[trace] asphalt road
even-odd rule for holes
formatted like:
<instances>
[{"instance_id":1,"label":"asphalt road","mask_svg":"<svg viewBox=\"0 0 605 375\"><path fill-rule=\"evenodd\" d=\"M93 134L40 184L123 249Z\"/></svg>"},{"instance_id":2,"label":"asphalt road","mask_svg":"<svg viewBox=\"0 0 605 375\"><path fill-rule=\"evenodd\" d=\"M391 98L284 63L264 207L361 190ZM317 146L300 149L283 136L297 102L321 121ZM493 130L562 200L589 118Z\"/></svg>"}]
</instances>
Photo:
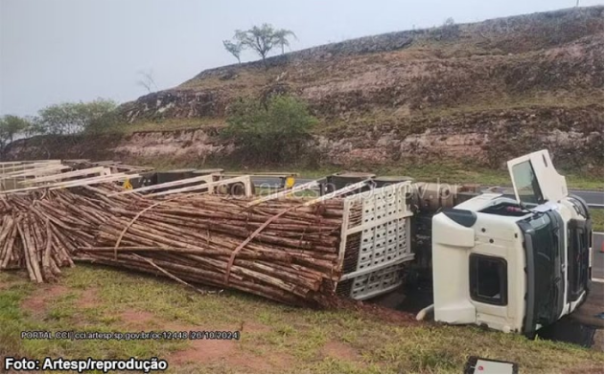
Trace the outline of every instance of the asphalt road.
<instances>
[{"instance_id":1,"label":"asphalt road","mask_svg":"<svg viewBox=\"0 0 605 375\"><path fill-rule=\"evenodd\" d=\"M569 193L580 197L585 200L587 204L592 205L604 205L604 191L598 191L576 190L570 190Z\"/></svg>"}]
</instances>

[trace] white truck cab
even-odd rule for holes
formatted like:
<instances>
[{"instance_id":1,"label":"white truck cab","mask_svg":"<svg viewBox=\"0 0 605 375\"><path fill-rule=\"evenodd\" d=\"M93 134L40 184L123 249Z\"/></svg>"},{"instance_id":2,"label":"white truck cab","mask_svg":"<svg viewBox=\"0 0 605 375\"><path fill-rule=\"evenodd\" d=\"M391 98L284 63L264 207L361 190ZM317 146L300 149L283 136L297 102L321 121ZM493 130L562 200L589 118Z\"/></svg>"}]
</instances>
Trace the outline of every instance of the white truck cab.
<instances>
[{"instance_id":1,"label":"white truck cab","mask_svg":"<svg viewBox=\"0 0 605 375\"><path fill-rule=\"evenodd\" d=\"M452 324L475 324L506 332L517 332L531 335L537 330L574 311L587 297L591 275L592 228L587 205L581 199L568 194L565 178L557 173L547 150L543 150L509 161L508 164L516 199L499 194L483 194L433 216L432 232L434 309L436 321Z\"/></svg>"}]
</instances>

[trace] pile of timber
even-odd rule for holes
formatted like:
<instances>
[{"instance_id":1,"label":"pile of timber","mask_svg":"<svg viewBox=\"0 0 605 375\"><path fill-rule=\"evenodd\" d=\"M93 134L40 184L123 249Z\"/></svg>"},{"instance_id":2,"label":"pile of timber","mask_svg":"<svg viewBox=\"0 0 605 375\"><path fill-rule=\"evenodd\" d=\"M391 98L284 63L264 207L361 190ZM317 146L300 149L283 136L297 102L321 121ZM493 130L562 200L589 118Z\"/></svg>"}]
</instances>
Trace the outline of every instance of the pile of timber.
<instances>
[{"instance_id":1,"label":"pile of timber","mask_svg":"<svg viewBox=\"0 0 605 375\"><path fill-rule=\"evenodd\" d=\"M0 270L26 269L31 280L39 283L54 281L61 272L59 268L73 266L72 255L77 248L90 245L94 240L96 227L108 219L108 215L103 213L104 208L92 200L65 190L27 192L26 194L14 194L0 195Z\"/></svg>"},{"instance_id":2,"label":"pile of timber","mask_svg":"<svg viewBox=\"0 0 605 375\"><path fill-rule=\"evenodd\" d=\"M76 260L113 266L165 276L187 285L202 284L222 288L232 288L293 305L328 305L331 301L336 283L341 275L338 258L343 201L339 199L332 199L310 207L303 205L304 201L299 199L279 199L250 206L251 198L237 198L195 193L152 198L135 195L108 197L100 193L98 198L110 206L111 215L98 229L94 246L78 248Z\"/></svg>"},{"instance_id":3,"label":"pile of timber","mask_svg":"<svg viewBox=\"0 0 605 375\"><path fill-rule=\"evenodd\" d=\"M235 289L293 305L325 306L333 302L335 286L341 275L339 256L340 231L342 223L343 200L335 198L310 206L304 204L305 200L285 198L252 204L252 198L238 198L196 193L152 197L136 194L120 195L115 193L121 189L109 183L94 187L86 186L60 190L36 191L21 195L8 195L0 198L0 216L2 223L0 234L0 269L26 269L31 279L38 282L53 281L60 272L60 267L72 265L76 261L105 265L163 276L194 288L196 284Z\"/></svg>"}]
</instances>

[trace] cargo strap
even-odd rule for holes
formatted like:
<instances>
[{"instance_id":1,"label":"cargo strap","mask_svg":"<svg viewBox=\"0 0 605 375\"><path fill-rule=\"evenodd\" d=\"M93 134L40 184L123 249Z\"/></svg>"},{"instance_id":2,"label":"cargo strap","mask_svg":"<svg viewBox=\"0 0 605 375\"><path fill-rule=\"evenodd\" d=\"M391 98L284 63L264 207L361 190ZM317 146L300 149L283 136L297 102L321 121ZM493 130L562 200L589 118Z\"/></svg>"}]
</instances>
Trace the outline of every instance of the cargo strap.
<instances>
[{"instance_id":1,"label":"cargo strap","mask_svg":"<svg viewBox=\"0 0 605 375\"><path fill-rule=\"evenodd\" d=\"M270 224L277 219L281 217L285 214L302 206L303 205L299 205L285 209L277 214L271 217L258 228L236 248L231 255L227 266L224 280L225 286L228 286L232 266L238 253L253 239L261 232Z\"/></svg>"},{"instance_id":2,"label":"cargo strap","mask_svg":"<svg viewBox=\"0 0 605 375\"><path fill-rule=\"evenodd\" d=\"M117 248L118 249L122 239L125 234L136 220L138 220L141 215L151 209L165 203L181 198L186 198L194 195L198 193L189 194L184 196L177 195L172 198L165 200L157 202L147 207L139 212L125 227L120 234L114 246L114 259L117 260L118 254Z\"/></svg>"}]
</instances>

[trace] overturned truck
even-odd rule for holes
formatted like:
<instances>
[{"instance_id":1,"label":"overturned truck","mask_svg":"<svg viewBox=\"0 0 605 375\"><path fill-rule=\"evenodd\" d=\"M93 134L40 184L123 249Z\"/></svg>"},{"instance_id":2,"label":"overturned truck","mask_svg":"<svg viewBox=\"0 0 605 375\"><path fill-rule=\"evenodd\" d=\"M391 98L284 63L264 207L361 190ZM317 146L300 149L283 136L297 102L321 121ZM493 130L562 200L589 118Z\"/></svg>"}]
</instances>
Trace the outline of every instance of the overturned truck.
<instances>
[{"instance_id":1,"label":"overturned truck","mask_svg":"<svg viewBox=\"0 0 605 375\"><path fill-rule=\"evenodd\" d=\"M0 269L26 269L32 281L53 281L60 273L60 268L81 261L152 273L172 279L200 291L199 284L240 290L293 305L330 306L343 297L364 300L396 290L404 284L407 271L417 269L432 271L435 320L453 324L476 324L507 332L531 333L575 310L586 298L589 289L592 229L588 209L581 199L568 195L565 179L556 172L547 151L541 151L508 162L515 195L479 194L476 187L417 183L408 178L380 178L367 174L340 174L260 196L255 195L251 176L226 176L215 169L164 182L149 182L149 171L116 165L90 165L83 162L51 161L7 164L1 178L5 190L0 193Z\"/></svg>"}]
</instances>

